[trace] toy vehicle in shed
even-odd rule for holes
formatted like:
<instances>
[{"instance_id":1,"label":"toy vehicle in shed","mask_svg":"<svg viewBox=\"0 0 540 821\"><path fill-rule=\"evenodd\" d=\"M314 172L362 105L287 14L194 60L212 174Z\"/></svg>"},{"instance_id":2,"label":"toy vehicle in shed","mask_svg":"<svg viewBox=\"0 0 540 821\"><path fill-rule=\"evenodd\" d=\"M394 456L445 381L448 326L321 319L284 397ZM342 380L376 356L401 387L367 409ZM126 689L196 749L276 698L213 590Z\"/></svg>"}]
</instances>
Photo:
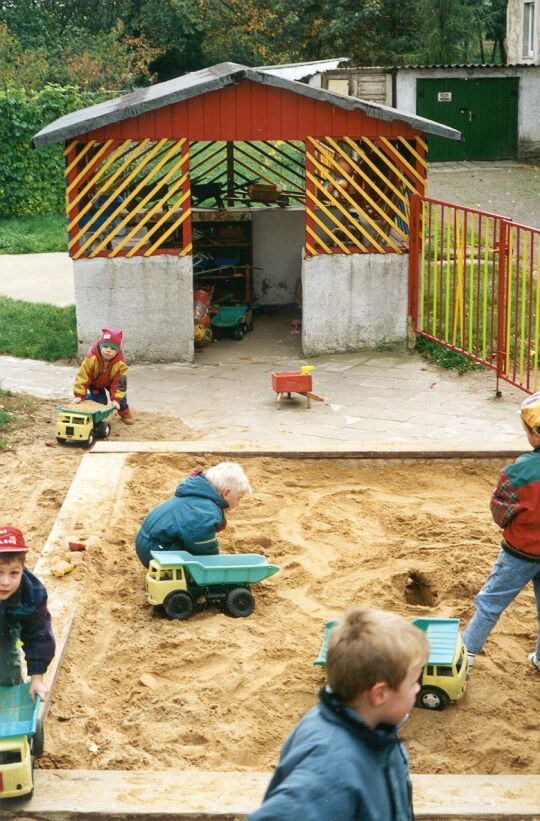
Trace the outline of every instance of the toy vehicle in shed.
<instances>
[{"instance_id":1,"label":"toy vehicle in shed","mask_svg":"<svg viewBox=\"0 0 540 821\"><path fill-rule=\"evenodd\" d=\"M90 400L85 400L80 403L74 403L64 406L57 406L56 438L59 443L74 442L79 444L89 449L97 438L105 439L109 436L111 428L107 419L114 411L114 406L106 405Z\"/></svg>"},{"instance_id":2,"label":"toy vehicle in shed","mask_svg":"<svg viewBox=\"0 0 540 821\"><path fill-rule=\"evenodd\" d=\"M41 700L38 695L33 702L29 694L29 683L0 688L0 798L31 797L33 790L33 767L34 757L40 756L43 751L43 729L41 720L38 716Z\"/></svg>"},{"instance_id":3,"label":"toy vehicle in shed","mask_svg":"<svg viewBox=\"0 0 540 821\"><path fill-rule=\"evenodd\" d=\"M213 555L195 556L185 551L151 551L151 558L146 578L146 597L148 602L155 606L163 605L169 618L183 620L189 618L197 607L218 604L225 612L234 617L247 617L255 610L255 601L249 585L262 581L278 571L279 567L269 564L264 556L257 554Z\"/></svg>"},{"instance_id":4,"label":"toy vehicle in shed","mask_svg":"<svg viewBox=\"0 0 540 821\"><path fill-rule=\"evenodd\" d=\"M222 338L227 336L231 336L235 339L240 340L247 333L253 329L253 312L251 307L247 305L221 305L211 320L211 325L214 338Z\"/></svg>"},{"instance_id":5,"label":"toy vehicle in shed","mask_svg":"<svg viewBox=\"0 0 540 821\"><path fill-rule=\"evenodd\" d=\"M459 630L459 619L429 618L416 618L411 622L425 633L430 645L430 655L421 675L420 688L416 700L416 706L421 708L440 711L445 709L449 703L459 700L463 695L466 687L468 666L466 649ZM327 621L318 658L313 663L325 667L330 634L338 620Z\"/></svg>"}]
</instances>

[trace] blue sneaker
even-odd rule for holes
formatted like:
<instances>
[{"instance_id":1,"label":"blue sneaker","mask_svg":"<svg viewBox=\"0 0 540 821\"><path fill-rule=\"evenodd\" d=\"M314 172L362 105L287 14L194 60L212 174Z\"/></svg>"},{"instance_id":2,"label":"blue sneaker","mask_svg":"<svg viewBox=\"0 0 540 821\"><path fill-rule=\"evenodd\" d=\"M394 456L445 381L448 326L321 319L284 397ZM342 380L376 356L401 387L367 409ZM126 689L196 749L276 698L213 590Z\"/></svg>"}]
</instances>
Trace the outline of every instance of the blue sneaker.
<instances>
[{"instance_id":1,"label":"blue sneaker","mask_svg":"<svg viewBox=\"0 0 540 821\"><path fill-rule=\"evenodd\" d=\"M531 664L540 672L540 661L536 656L534 652L528 655L528 659Z\"/></svg>"}]
</instances>

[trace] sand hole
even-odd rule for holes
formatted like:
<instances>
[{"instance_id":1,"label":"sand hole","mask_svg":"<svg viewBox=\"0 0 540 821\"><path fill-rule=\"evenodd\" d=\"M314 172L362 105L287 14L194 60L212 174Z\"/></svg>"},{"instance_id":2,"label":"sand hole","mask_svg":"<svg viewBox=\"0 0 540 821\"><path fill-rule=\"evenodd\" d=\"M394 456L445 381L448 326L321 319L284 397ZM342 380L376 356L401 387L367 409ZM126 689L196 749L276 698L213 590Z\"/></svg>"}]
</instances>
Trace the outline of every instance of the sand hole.
<instances>
[{"instance_id":1,"label":"sand hole","mask_svg":"<svg viewBox=\"0 0 540 821\"><path fill-rule=\"evenodd\" d=\"M439 595L433 588L431 581L421 572L415 571L409 571L405 587L405 600L408 604L415 605L419 605L432 607L438 604Z\"/></svg>"}]
</instances>

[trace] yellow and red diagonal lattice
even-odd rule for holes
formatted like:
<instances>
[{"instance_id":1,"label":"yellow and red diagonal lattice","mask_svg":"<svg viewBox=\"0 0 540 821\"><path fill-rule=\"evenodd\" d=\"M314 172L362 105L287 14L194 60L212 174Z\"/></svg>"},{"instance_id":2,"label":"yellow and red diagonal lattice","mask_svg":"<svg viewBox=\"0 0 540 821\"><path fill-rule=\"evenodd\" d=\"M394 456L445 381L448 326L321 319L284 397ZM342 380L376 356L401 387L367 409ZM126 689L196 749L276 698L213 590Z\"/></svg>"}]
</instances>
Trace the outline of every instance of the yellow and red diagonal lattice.
<instances>
[{"instance_id":1,"label":"yellow and red diagonal lattice","mask_svg":"<svg viewBox=\"0 0 540 821\"><path fill-rule=\"evenodd\" d=\"M361 138L308 138L306 145L306 251L308 255L343 253L404 253L409 249L409 198L412 193L424 193L426 173L426 144L419 136L414 139Z\"/></svg>"},{"instance_id":2,"label":"yellow and red diagonal lattice","mask_svg":"<svg viewBox=\"0 0 540 821\"><path fill-rule=\"evenodd\" d=\"M92 141L84 144L74 141L66 147L66 206L67 210L70 254L75 259L102 256L150 256L157 253L184 255L191 252L191 212L188 145L186 140L145 140L139 142L110 140L102 144Z\"/></svg>"}]
</instances>

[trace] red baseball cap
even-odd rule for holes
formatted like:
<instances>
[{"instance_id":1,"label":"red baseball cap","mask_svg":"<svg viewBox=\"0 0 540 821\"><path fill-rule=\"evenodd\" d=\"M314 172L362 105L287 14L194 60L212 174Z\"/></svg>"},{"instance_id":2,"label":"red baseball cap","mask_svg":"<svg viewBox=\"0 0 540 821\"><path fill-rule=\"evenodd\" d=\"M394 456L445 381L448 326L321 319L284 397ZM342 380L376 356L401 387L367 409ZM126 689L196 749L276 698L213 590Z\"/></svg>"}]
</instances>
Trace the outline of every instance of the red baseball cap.
<instances>
[{"instance_id":1,"label":"red baseball cap","mask_svg":"<svg viewBox=\"0 0 540 821\"><path fill-rule=\"evenodd\" d=\"M19 529L9 526L0 526L0 553L11 552L25 552L29 549L25 543L23 535Z\"/></svg>"}]
</instances>

